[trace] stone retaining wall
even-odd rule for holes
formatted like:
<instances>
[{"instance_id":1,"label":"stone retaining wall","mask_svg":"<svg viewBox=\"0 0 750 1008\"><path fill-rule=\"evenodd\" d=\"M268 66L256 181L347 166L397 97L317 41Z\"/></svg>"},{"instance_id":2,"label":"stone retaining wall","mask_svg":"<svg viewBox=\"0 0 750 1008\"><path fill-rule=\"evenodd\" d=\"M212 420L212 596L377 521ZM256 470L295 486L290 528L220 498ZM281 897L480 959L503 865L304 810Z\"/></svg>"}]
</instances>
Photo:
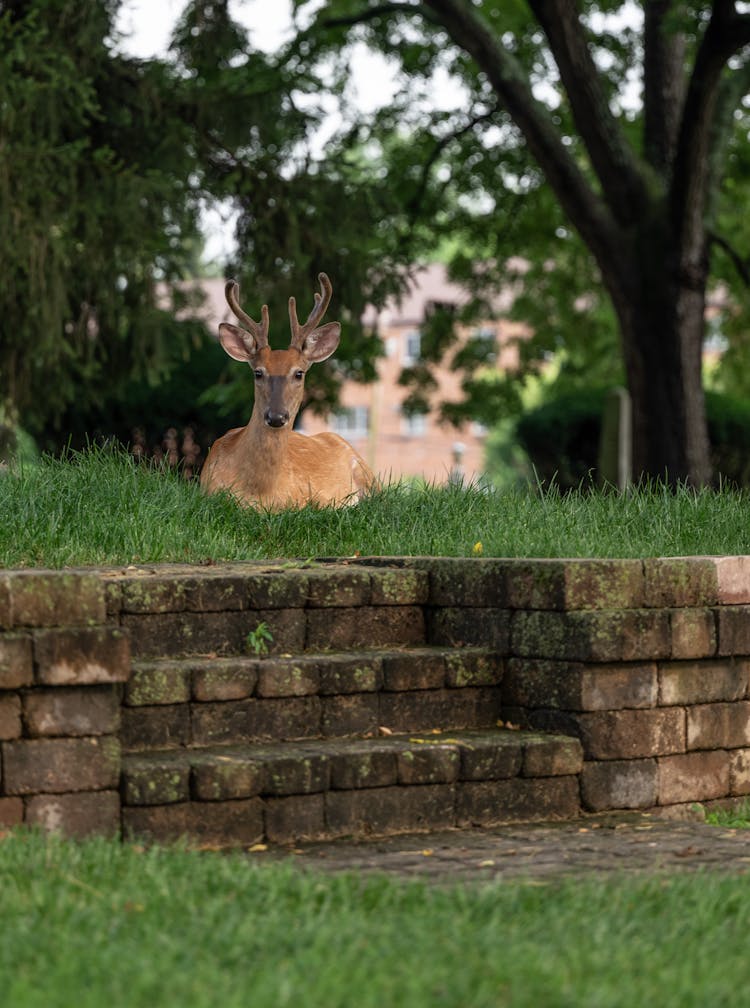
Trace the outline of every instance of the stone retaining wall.
<instances>
[{"instance_id":1,"label":"stone retaining wall","mask_svg":"<svg viewBox=\"0 0 750 1008\"><path fill-rule=\"evenodd\" d=\"M499 691L503 721L520 727L572 735L581 741L585 763L578 777L582 810L681 806L750 794L750 557L602 561L381 558L309 566L235 564L220 568L165 566L82 572L8 571L0 573L0 824L39 824L79 835L92 832L115 833L120 829L120 749L124 737L129 748L150 715L155 723L167 708L180 707L184 681L166 678L157 697L147 695L155 686L131 677L131 658L141 662L180 654L221 655L243 653L248 632L264 621L271 629L276 653L367 645L474 645L489 647L505 661Z\"/></svg>"}]
</instances>

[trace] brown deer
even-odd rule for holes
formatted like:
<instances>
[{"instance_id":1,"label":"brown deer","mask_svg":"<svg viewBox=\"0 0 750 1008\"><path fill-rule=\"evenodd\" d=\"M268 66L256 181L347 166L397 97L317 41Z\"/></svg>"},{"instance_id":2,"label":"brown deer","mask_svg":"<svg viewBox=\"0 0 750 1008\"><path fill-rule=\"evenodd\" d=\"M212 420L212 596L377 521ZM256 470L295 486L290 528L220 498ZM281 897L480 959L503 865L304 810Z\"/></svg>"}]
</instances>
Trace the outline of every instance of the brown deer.
<instances>
[{"instance_id":1,"label":"brown deer","mask_svg":"<svg viewBox=\"0 0 750 1008\"><path fill-rule=\"evenodd\" d=\"M325 273L318 274L322 293L315 293L313 307L305 324L298 323L294 296L289 298L291 341L288 350L273 350L268 346L269 314L267 305L262 305L261 322L256 322L241 309L238 300L239 285L231 279L225 287L227 302L242 327L227 323L219 324L219 337L224 350L232 359L249 363L255 374L255 403L247 426L230 430L212 445L201 475L201 485L208 493L228 489L242 504L264 509L300 508L309 503L338 506L356 502L376 481L364 459L342 438L331 431L308 437L291 429L303 398L305 374L312 364L326 360L337 348L340 337L340 322L320 324L330 301L333 286Z\"/></svg>"}]
</instances>

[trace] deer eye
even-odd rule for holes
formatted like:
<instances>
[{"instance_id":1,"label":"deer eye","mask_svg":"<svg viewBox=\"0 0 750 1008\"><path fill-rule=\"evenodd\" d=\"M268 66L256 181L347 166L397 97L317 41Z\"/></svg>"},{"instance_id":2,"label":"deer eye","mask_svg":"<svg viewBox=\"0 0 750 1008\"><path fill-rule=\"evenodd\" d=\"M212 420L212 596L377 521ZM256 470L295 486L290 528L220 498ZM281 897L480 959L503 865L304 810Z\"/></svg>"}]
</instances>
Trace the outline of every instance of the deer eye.
<instances>
[{"instance_id":1,"label":"deer eye","mask_svg":"<svg viewBox=\"0 0 750 1008\"><path fill-rule=\"evenodd\" d=\"M254 371L254 375L256 380L260 380L264 378L264 373L262 369L255 369Z\"/></svg>"},{"instance_id":2,"label":"deer eye","mask_svg":"<svg viewBox=\"0 0 750 1008\"><path fill-rule=\"evenodd\" d=\"M299 370L295 371L293 376L297 381L301 381L304 377L304 373L302 370Z\"/></svg>"}]
</instances>

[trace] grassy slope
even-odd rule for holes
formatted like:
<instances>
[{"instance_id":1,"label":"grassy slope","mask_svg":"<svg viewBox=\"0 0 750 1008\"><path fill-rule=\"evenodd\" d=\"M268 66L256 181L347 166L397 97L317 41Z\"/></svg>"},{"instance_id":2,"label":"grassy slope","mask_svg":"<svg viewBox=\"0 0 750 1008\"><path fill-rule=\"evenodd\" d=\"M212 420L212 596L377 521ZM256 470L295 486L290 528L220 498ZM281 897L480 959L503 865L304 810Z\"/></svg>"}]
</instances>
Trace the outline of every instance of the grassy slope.
<instances>
[{"instance_id":1,"label":"grassy slope","mask_svg":"<svg viewBox=\"0 0 750 1008\"><path fill-rule=\"evenodd\" d=\"M471 555L475 543L482 542L483 556L640 556L750 553L750 523L747 519L750 497L744 493L682 490L675 495L656 487L626 494L487 493L475 488L429 488L417 491L394 486L352 508L262 514L241 509L225 496L207 498L173 474L138 467L125 455L92 450L65 462L46 460L39 466L0 476L0 566L63 566L87 564L248 559L353 555Z\"/></svg>"},{"instance_id":2,"label":"grassy slope","mask_svg":"<svg viewBox=\"0 0 750 1008\"><path fill-rule=\"evenodd\" d=\"M702 882L691 876L538 885L518 884L440 888L385 880L303 875L285 866L256 867L246 858L185 851L143 850L104 841L75 844L19 834L0 842L0 905L6 926L0 949L0 977L4 1003L17 1008L211 1007L272 1008L287 1005L333 1008L434 1008L442 1005L466 1008L658 1005L662 1008L742 1004L750 973L746 947L750 916L750 878L715 878Z\"/></svg>"}]
</instances>

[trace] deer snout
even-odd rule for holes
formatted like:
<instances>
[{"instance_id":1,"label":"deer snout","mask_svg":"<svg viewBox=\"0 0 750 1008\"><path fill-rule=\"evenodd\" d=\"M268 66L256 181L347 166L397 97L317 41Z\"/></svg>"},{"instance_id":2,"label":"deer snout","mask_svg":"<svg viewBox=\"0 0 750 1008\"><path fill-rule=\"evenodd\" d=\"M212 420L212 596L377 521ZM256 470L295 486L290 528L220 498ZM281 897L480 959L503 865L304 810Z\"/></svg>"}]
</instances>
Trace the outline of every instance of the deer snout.
<instances>
[{"instance_id":1,"label":"deer snout","mask_svg":"<svg viewBox=\"0 0 750 1008\"><path fill-rule=\"evenodd\" d=\"M277 412L269 409L264 412L264 421L267 426L274 428L283 428L289 421L289 411Z\"/></svg>"}]
</instances>

